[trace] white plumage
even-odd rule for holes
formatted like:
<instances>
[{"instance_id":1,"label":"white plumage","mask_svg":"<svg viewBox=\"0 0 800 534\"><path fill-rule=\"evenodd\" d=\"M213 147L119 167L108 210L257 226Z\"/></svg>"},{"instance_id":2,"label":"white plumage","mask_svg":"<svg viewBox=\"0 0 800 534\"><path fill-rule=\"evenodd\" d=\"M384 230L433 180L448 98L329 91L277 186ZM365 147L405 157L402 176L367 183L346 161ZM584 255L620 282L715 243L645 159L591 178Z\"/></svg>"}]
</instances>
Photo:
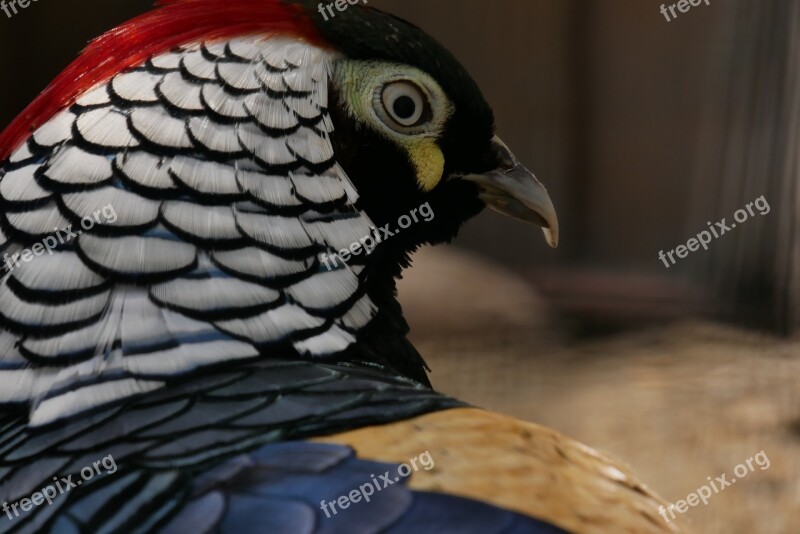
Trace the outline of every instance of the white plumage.
<instances>
[{"instance_id":1,"label":"white plumage","mask_svg":"<svg viewBox=\"0 0 800 534\"><path fill-rule=\"evenodd\" d=\"M223 321L218 321L214 324L224 331L242 338L253 340L256 344L267 344L285 341L287 337L293 334L301 334L305 331L317 329L325 324L325 319L313 316L301 307L293 304L288 304L246 319L239 319Z\"/></svg>"},{"instance_id":2,"label":"white plumage","mask_svg":"<svg viewBox=\"0 0 800 534\"><path fill-rule=\"evenodd\" d=\"M144 152L128 152L116 158L116 164L122 175L131 183L143 188L155 190L159 193L177 188L169 173L172 159Z\"/></svg>"},{"instance_id":3,"label":"white plumage","mask_svg":"<svg viewBox=\"0 0 800 534\"><path fill-rule=\"evenodd\" d=\"M113 222L102 220L92 229L0 278L0 403L26 401L32 404L32 424L45 424L115 400L162 387L169 380L220 362L270 356L270 346L295 351L298 356L325 358L346 350L378 311L360 288L359 265L329 271L319 264L318 254L341 250L370 232L371 221L355 210L356 190L335 160L330 135L334 128L327 110L332 53L286 37L247 37L211 43L194 43L154 57L79 96L75 104L46 123L0 167L0 196L6 206L0 252L19 250L69 224L80 230L80 220L112 205L117 216Z\"/></svg>"},{"instance_id":4,"label":"white plumage","mask_svg":"<svg viewBox=\"0 0 800 534\"><path fill-rule=\"evenodd\" d=\"M169 167L172 176L185 186L199 193L216 196L230 196L240 194L242 190L237 182L235 167L229 165L183 156L179 156L174 159Z\"/></svg>"},{"instance_id":5,"label":"white plumage","mask_svg":"<svg viewBox=\"0 0 800 534\"><path fill-rule=\"evenodd\" d=\"M77 120L76 125L79 138L86 143L95 147L104 148L121 149L138 146L139 142L135 139L128 126L128 119L125 113L110 106L92 110L81 114Z\"/></svg>"},{"instance_id":6,"label":"white plumage","mask_svg":"<svg viewBox=\"0 0 800 534\"><path fill-rule=\"evenodd\" d=\"M179 72L171 72L164 76L158 86L158 91L166 100L168 104L182 110L189 111L201 111L204 109L201 96L203 85L186 80Z\"/></svg>"},{"instance_id":7,"label":"white plumage","mask_svg":"<svg viewBox=\"0 0 800 534\"><path fill-rule=\"evenodd\" d=\"M41 165L29 165L10 172L5 175L0 182L0 195L5 200L11 202L28 202L46 199L52 194L38 185L34 177L34 173L40 169Z\"/></svg>"},{"instance_id":8,"label":"white plumage","mask_svg":"<svg viewBox=\"0 0 800 534\"><path fill-rule=\"evenodd\" d=\"M44 174L50 180L67 185L96 185L110 179L113 173L111 162L104 156L92 154L81 148L67 145L54 153L46 166ZM134 140L126 134L109 141L115 146L117 146L116 140L122 142L122 137L135 144ZM95 117L107 117L109 113L100 111ZM124 130L127 132L127 125Z\"/></svg>"},{"instance_id":9,"label":"white plumage","mask_svg":"<svg viewBox=\"0 0 800 534\"><path fill-rule=\"evenodd\" d=\"M144 140L166 148L187 149L192 147L192 143L187 133L185 120L174 117L163 108L142 107L134 109L130 116L130 123L133 130Z\"/></svg>"},{"instance_id":10,"label":"white plumage","mask_svg":"<svg viewBox=\"0 0 800 534\"><path fill-rule=\"evenodd\" d=\"M244 96L232 94L226 89L224 85L216 83L208 83L203 85L201 93L201 100L207 109L214 114L220 115L225 119L244 119L248 117L248 112L244 106L245 98ZM239 68L244 68L240 64Z\"/></svg>"},{"instance_id":11,"label":"white plumage","mask_svg":"<svg viewBox=\"0 0 800 534\"><path fill-rule=\"evenodd\" d=\"M74 219L90 218L95 227L116 225L128 227L139 227L154 224L158 219L160 202L149 199L143 198L129 191L110 186L104 186L97 189L78 193L64 194L62 197L64 205ZM115 217L108 219L103 215L103 210L110 206L114 208Z\"/></svg>"},{"instance_id":12,"label":"white plumage","mask_svg":"<svg viewBox=\"0 0 800 534\"><path fill-rule=\"evenodd\" d=\"M121 74L113 78L109 87L115 96L132 103L156 103L159 99L156 89L157 85L161 80L161 76L144 71L134 71L127 73Z\"/></svg>"},{"instance_id":13,"label":"white plumage","mask_svg":"<svg viewBox=\"0 0 800 534\"><path fill-rule=\"evenodd\" d=\"M163 204L162 214L165 221L172 227L199 240L217 241L221 244L225 241L242 239L242 235L237 227L237 223L231 206L204 206L189 202L181 201L168 201Z\"/></svg>"},{"instance_id":14,"label":"white plumage","mask_svg":"<svg viewBox=\"0 0 800 534\"><path fill-rule=\"evenodd\" d=\"M184 270L196 262L197 251L194 245L155 237L126 236L122 237L103 237L87 234L78 239L79 248L94 269L119 274L126 277L166 274Z\"/></svg>"},{"instance_id":15,"label":"white plumage","mask_svg":"<svg viewBox=\"0 0 800 534\"><path fill-rule=\"evenodd\" d=\"M8 223L14 231L20 232L29 236L40 237L53 234L55 229L65 228L69 222L58 210L55 202L52 201L42 206L24 211L10 212L5 215Z\"/></svg>"},{"instance_id":16,"label":"white plumage","mask_svg":"<svg viewBox=\"0 0 800 534\"><path fill-rule=\"evenodd\" d=\"M239 137L236 125L230 124L225 124L215 121L208 117L194 117L189 120L189 132L196 145L200 145L203 148L214 153L229 157L234 157L244 154L244 149L239 141Z\"/></svg>"},{"instance_id":17,"label":"white plumage","mask_svg":"<svg viewBox=\"0 0 800 534\"><path fill-rule=\"evenodd\" d=\"M76 118L70 110L66 110L59 113L48 122L37 130L32 136L35 143L40 146L45 147L52 147L64 142L70 138L72 134L72 127Z\"/></svg>"}]
</instances>

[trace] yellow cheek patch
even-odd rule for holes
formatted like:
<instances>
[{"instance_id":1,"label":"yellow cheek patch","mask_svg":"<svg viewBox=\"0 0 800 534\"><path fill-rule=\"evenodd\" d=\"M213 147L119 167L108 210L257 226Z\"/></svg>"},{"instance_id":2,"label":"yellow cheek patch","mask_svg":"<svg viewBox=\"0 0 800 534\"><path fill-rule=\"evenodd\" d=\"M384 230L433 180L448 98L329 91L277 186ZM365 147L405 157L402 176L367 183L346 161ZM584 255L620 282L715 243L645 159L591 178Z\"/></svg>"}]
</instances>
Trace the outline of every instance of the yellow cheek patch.
<instances>
[{"instance_id":1,"label":"yellow cheek patch","mask_svg":"<svg viewBox=\"0 0 800 534\"><path fill-rule=\"evenodd\" d=\"M437 144L433 139L423 138L406 143L406 148L408 152L410 159L416 170L418 183L421 189L425 192L429 192L438 184L442 177L444 170L445 161L444 156Z\"/></svg>"}]
</instances>

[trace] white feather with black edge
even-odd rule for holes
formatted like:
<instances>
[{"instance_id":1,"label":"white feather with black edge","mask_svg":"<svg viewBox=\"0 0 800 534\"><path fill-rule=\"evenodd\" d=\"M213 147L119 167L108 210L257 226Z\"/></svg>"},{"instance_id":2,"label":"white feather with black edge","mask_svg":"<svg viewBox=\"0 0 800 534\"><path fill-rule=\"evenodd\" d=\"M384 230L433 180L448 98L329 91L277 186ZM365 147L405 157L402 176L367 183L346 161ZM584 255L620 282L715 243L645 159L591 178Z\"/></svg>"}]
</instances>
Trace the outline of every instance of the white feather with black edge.
<instances>
[{"instance_id":1,"label":"white feather with black edge","mask_svg":"<svg viewBox=\"0 0 800 534\"><path fill-rule=\"evenodd\" d=\"M327 109L332 53L288 37L256 36L209 43L196 43L156 56L81 95L73 106L55 115L0 167L0 196L6 208L0 216L0 253L30 249L42 236L58 235L57 249L23 262L0 278L0 404L31 404L31 425L44 425L163 387L169 381L205 367L254 358L285 357L332 358L349 347L378 310L362 292L359 266L342 266L330 273L318 260L319 254L333 253L370 232L371 220L356 211L357 191L335 160L330 138L333 128ZM114 221L97 218L106 207L114 208ZM85 217L94 217L92 228L76 233ZM67 226L77 231L70 240L57 231Z\"/></svg>"}]
</instances>

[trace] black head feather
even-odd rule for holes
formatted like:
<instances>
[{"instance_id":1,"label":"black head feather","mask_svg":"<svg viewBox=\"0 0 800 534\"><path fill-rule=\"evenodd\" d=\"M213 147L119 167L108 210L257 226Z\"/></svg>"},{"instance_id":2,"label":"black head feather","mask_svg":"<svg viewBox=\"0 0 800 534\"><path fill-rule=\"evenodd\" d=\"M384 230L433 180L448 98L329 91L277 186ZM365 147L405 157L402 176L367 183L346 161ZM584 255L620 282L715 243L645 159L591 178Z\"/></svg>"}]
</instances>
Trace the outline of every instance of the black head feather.
<instances>
[{"instance_id":1,"label":"black head feather","mask_svg":"<svg viewBox=\"0 0 800 534\"><path fill-rule=\"evenodd\" d=\"M389 225L395 230L399 218L425 203L429 204L436 217L431 221L414 224L385 242L366 261L365 276L369 278L369 294L381 311L367 336L362 337L359 351L370 353L370 360L385 362L403 374L426 384L427 380L423 361L405 337L408 329L396 297L395 280L410 263L410 254L423 244L446 242L453 239L462 225L485 207L475 183L448 177L487 172L498 166L491 142L494 135L494 116L479 87L458 60L437 41L415 25L379 10L352 4L342 13L334 8L335 17L325 19L319 11L319 0L291 0L304 7L325 40L349 59L405 64L420 70L432 77L447 95L454 108L454 112L437 141L445 159L444 176L431 192L423 192L415 179L415 170L401 147L358 123L340 106L333 105L340 97L333 88L330 112L336 128L333 138L337 159L357 188L360 199L359 205L377 226Z\"/></svg>"},{"instance_id":2,"label":"black head feather","mask_svg":"<svg viewBox=\"0 0 800 534\"><path fill-rule=\"evenodd\" d=\"M308 16L314 21L325 40L350 59L382 61L405 64L421 70L434 78L448 96L455 109L438 141L445 158L444 176L440 184L430 193L422 193L413 180L414 172L405 154L395 145L359 127L339 110L332 110L336 128L335 141L338 159L356 186L363 200L363 208L377 224L394 223L398 217L428 201L436 214L436 218L431 224L415 225L395 246L408 250L425 243L437 243L452 240L464 222L482 210L485 205L477 198L478 190L473 184L457 180L446 180L450 176L486 172L496 167L497 163L490 144L494 133L494 115L477 84L457 59L440 43L417 26L397 17L369 7L348 4L348 8L325 20L319 10L320 2L312 0L295 0L306 8Z\"/></svg>"}]
</instances>

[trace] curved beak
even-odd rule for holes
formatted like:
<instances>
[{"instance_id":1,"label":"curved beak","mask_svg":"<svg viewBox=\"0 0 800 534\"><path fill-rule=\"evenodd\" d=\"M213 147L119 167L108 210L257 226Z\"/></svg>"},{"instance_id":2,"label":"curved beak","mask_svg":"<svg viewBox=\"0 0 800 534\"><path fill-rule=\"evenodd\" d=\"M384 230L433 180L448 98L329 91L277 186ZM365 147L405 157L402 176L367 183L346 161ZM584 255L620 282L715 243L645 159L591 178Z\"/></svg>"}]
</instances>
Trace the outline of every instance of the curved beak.
<instances>
[{"instance_id":1,"label":"curved beak","mask_svg":"<svg viewBox=\"0 0 800 534\"><path fill-rule=\"evenodd\" d=\"M532 223L542 227L546 240L551 247L556 248L558 244L559 229L556 211L544 185L536 178L534 174L522 165L499 137L495 136L492 142L493 149L496 153L498 164L496 169L485 174L475 174L463 176L463 179L476 183L481 189L480 198L490 207L499 212L525 222Z\"/></svg>"}]
</instances>

